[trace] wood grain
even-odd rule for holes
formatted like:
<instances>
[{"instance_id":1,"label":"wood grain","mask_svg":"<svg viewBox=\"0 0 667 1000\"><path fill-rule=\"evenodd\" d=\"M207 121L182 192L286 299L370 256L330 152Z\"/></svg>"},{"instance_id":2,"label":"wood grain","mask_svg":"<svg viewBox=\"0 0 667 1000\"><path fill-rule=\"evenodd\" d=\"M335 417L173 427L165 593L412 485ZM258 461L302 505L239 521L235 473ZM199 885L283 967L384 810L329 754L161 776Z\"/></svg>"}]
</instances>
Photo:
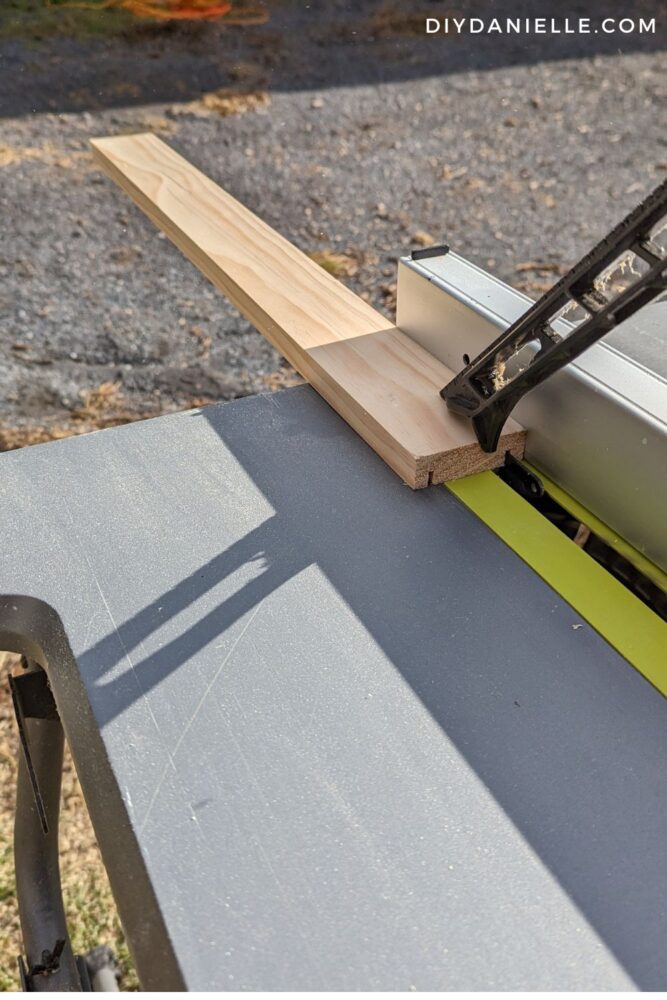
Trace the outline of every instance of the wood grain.
<instances>
[{"instance_id":1,"label":"wood grain","mask_svg":"<svg viewBox=\"0 0 667 1000\"><path fill-rule=\"evenodd\" d=\"M497 452L489 456L480 449L470 423L450 413L438 393L453 373L370 306L151 133L92 140L95 157L109 175L289 361L410 487L416 488L461 477L500 465L507 449L522 457L525 433L511 419L506 425Z\"/></svg>"}]
</instances>

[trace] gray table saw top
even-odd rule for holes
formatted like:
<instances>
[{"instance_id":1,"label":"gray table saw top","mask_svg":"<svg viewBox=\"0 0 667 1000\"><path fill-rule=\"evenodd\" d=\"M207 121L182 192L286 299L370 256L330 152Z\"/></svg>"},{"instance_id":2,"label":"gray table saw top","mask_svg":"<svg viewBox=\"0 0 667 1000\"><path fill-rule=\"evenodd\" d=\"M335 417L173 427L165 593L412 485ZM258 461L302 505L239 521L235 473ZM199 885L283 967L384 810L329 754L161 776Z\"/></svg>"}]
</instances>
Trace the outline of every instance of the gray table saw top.
<instances>
[{"instance_id":1,"label":"gray table saw top","mask_svg":"<svg viewBox=\"0 0 667 1000\"><path fill-rule=\"evenodd\" d=\"M3 541L0 586L0 648L22 648L46 663L144 987L291 989L549 989L664 988L667 983L667 718L665 701L591 629L546 585L443 487L411 493L309 387L302 387L0 456L0 519Z\"/></svg>"}]
</instances>

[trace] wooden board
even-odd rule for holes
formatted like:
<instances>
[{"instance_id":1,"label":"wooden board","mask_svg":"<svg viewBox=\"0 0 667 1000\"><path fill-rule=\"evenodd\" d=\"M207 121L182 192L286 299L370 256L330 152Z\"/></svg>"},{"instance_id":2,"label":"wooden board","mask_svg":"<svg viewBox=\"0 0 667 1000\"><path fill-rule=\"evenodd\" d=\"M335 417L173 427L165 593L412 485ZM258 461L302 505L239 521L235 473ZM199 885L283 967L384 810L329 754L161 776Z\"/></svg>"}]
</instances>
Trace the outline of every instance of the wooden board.
<instances>
[{"instance_id":1,"label":"wooden board","mask_svg":"<svg viewBox=\"0 0 667 1000\"><path fill-rule=\"evenodd\" d=\"M511 420L506 424L497 452L490 456L480 449L470 423L450 413L438 393L454 374L380 314L151 133L92 140L95 157L111 177L290 362L407 484L416 489L501 465L506 451L522 457L525 433Z\"/></svg>"}]
</instances>

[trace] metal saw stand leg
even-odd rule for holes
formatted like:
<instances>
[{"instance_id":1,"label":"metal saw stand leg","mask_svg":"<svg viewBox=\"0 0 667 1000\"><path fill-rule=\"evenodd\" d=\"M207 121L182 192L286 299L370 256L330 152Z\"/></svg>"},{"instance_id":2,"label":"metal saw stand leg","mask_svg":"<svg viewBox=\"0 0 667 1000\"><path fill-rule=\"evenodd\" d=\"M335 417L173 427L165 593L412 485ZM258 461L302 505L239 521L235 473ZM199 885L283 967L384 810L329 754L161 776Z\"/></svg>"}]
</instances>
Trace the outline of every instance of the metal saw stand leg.
<instances>
[{"instance_id":1,"label":"metal saw stand leg","mask_svg":"<svg viewBox=\"0 0 667 1000\"><path fill-rule=\"evenodd\" d=\"M56 710L42 712L47 717L35 717L12 682L12 690L23 745L19 755L14 838L16 891L26 959L18 958L22 989L29 991L81 991L90 989L85 962L73 954L68 932L62 897L59 865L58 832L64 746L64 732ZM41 679L46 689L46 676L39 666L30 663L29 670L16 680L32 680L36 689Z\"/></svg>"}]
</instances>

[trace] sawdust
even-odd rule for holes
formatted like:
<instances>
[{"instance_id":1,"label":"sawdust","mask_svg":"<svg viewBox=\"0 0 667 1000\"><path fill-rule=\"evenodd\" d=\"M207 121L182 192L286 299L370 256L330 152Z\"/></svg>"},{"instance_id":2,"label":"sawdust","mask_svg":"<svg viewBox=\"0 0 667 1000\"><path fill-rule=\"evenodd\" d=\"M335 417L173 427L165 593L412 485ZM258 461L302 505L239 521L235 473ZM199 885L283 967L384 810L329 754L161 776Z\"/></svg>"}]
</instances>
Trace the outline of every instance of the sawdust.
<instances>
[{"instance_id":1,"label":"sawdust","mask_svg":"<svg viewBox=\"0 0 667 1000\"><path fill-rule=\"evenodd\" d=\"M508 384L509 380L506 376L506 364L504 361L500 361L492 370L491 377L495 390L498 391Z\"/></svg>"},{"instance_id":2,"label":"sawdust","mask_svg":"<svg viewBox=\"0 0 667 1000\"><path fill-rule=\"evenodd\" d=\"M648 266L640 260L633 251L627 250L616 260L611 263L593 282L593 288L607 300L610 300L623 292L642 276L644 270L648 270Z\"/></svg>"}]
</instances>

